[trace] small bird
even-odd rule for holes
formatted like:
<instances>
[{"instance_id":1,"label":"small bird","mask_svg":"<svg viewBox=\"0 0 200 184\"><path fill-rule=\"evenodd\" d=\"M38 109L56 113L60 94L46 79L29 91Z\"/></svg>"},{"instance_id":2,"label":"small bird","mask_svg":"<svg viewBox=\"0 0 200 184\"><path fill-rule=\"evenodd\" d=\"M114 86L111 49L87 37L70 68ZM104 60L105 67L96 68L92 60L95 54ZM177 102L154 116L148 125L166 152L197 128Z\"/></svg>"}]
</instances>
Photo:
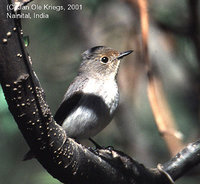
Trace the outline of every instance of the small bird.
<instances>
[{"instance_id":1,"label":"small bird","mask_svg":"<svg viewBox=\"0 0 200 184\"><path fill-rule=\"evenodd\" d=\"M55 121L60 125L61 125L66 132L67 136L73 138L77 141L84 139L88 139L92 141L97 147L101 147L96 143L90 138L97 134L109 124L118 105L119 101L119 95L118 86L116 80L117 75L121 59L134 51L130 50L125 52L119 52L111 48L103 46L97 46L92 48L91 48L82 53L82 61L79 69L78 74L70 85L54 117ZM33 157L33 155L30 150L25 156L23 160L27 160Z\"/></svg>"},{"instance_id":2,"label":"small bird","mask_svg":"<svg viewBox=\"0 0 200 184\"><path fill-rule=\"evenodd\" d=\"M61 125L64 129L69 137L76 139L76 140L87 139L94 136L107 126L112 119L119 102L119 95L118 86L116 81L116 77L118 72L120 61L123 57L128 55L133 52L131 50L121 53L111 48L103 46L97 46L82 52L82 61L79 69L78 74L70 85L65 95L63 100L54 117L57 123Z\"/></svg>"}]
</instances>

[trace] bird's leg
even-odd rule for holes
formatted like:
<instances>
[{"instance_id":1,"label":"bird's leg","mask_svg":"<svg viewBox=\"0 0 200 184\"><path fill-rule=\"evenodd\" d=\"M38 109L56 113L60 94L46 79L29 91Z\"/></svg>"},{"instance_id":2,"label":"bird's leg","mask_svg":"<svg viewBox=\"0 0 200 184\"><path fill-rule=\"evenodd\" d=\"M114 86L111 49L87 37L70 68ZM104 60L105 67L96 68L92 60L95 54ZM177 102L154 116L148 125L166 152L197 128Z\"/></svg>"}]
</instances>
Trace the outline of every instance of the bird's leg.
<instances>
[{"instance_id":1,"label":"bird's leg","mask_svg":"<svg viewBox=\"0 0 200 184\"><path fill-rule=\"evenodd\" d=\"M104 148L97 143L91 138L88 139L95 145L97 149L102 149Z\"/></svg>"}]
</instances>

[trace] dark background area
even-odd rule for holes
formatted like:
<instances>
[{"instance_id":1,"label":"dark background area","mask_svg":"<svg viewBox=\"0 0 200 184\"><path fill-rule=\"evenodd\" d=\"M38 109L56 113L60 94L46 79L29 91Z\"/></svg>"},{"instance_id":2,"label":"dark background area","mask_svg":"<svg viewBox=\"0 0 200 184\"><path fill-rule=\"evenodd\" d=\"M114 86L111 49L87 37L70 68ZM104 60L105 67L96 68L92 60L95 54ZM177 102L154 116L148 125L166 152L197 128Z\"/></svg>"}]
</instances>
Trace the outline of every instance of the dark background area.
<instances>
[{"instance_id":1,"label":"dark background area","mask_svg":"<svg viewBox=\"0 0 200 184\"><path fill-rule=\"evenodd\" d=\"M170 155L165 143L158 132L149 102L147 94L147 79L144 64L141 59L141 37L138 10L137 6L131 6L130 1L122 0L49 0L40 1L36 0L29 4L49 4L63 6L67 9L68 4L82 4L82 10L66 11L57 12L55 11L46 11L49 15L49 19L22 19L24 35L28 35L30 39L28 50L33 62L33 67L44 89L48 103L53 113L55 112L58 107L69 84L76 75L80 62L81 53L91 47L98 45L106 45L121 51L133 49L134 53L128 57L122 62L118 76L118 81L120 89L120 106L112 122L98 135L94 139L100 144L104 146L112 145L117 149L121 150L146 166L151 167L156 167L158 163L163 163L169 159ZM191 19L192 14L189 1L184 0L180 1L168 0L149 0L149 7L150 24L149 39L150 58L157 71L162 82L167 99L178 129L183 135L183 142L186 144L200 138L199 115L199 91L200 65L199 46L193 35L195 34L194 29L200 30L199 14ZM24 155L29 149L17 126L8 110L6 102L3 95L2 88L0 91L0 183L11 184L33 184L37 183L42 184L57 184L59 182L51 177L35 159L25 162L22 161ZM198 172L192 172L178 181L177 183L186 184L198 184L200 177ZM89 146L88 140L82 143ZM199 5L196 9L200 10Z\"/></svg>"}]
</instances>

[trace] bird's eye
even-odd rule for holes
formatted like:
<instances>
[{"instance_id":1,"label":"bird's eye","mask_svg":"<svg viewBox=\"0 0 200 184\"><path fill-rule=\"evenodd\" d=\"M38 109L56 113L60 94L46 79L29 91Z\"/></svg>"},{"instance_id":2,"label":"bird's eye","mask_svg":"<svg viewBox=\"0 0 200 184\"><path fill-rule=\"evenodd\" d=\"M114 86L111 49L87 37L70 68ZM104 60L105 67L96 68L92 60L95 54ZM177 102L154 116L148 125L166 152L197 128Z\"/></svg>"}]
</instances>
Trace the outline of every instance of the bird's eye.
<instances>
[{"instance_id":1,"label":"bird's eye","mask_svg":"<svg viewBox=\"0 0 200 184\"><path fill-rule=\"evenodd\" d=\"M101 60L103 63L107 63L109 59L107 58L109 57L102 57Z\"/></svg>"}]
</instances>

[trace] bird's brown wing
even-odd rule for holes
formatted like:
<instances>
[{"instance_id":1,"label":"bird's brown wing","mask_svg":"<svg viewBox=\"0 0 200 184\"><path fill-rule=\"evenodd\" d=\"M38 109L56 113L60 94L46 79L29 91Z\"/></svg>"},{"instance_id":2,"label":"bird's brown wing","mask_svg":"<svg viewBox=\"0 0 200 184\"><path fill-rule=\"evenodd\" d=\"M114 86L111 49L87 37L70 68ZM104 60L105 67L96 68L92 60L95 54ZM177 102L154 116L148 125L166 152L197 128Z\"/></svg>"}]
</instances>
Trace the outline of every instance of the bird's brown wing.
<instances>
[{"instance_id":1,"label":"bird's brown wing","mask_svg":"<svg viewBox=\"0 0 200 184\"><path fill-rule=\"evenodd\" d=\"M57 111L55 114L54 118L57 123L62 126L63 122L66 118L77 106L80 100L83 96L84 95L82 91L82 90L84 86L88 81L88 79L80 76L77 76L73 82L72 82L67 91L62 102Z\"/></svg>"},{"instance_id":2,"label":"bird's brown wing","mask_svg":"<svg viewBox=\"0 0 200 184\"><path fill-rule=\"evenodd\" d=\"M77 107L77 103L78 104L80 100L83 95L81 92L74 92L76 93L72 95L68 98L62 102L56 113L54 117L55 121L60 125L62 125L63 122L70 113L71 113L73 109Z\"/></svg>"}]
</instances>

